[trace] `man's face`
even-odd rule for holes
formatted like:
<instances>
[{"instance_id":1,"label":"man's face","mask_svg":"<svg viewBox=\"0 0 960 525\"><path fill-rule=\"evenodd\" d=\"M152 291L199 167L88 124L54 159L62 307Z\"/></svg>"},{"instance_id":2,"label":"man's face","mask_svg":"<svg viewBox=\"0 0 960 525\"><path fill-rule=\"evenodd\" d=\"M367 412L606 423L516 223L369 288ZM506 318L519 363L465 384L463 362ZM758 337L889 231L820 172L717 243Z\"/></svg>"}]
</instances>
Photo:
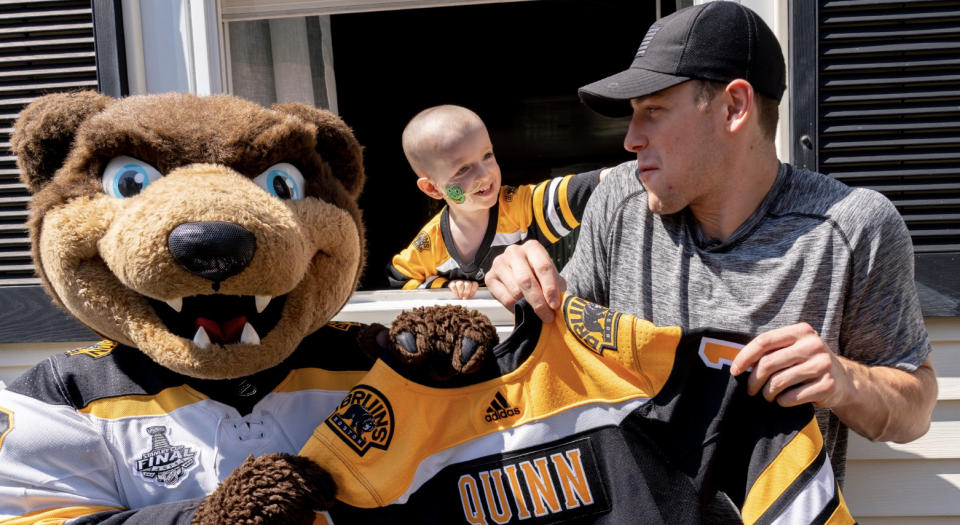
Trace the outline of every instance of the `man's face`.
<instances>
[{"instance_id":1,"label":"man's face","mask_svg":"<svg viewBox=\"0 0 960 525\"><path fill-rule=\"evenodd\" d=\"M487 209L493 206L497 201L501 183L501 173L493 152L493 148L486 129L482 127L475 127L443 151L431 164L430 179L439 191L444 194L444 200L459 211ZM462 202L457 203L459 194L462 194Z\"/></svg>"},{"instance_id":2,"label":"man's face","mask_svg":"<svg viewBox=\"0 0 960 525\"><path fill-rule=\"evenodd\" d=\"M625 148L637 155L639 179L647 190L649 210L658 214L671 214L681 210L710 192L713 184L722 175L711 160L721 153L718 141L716 111L711 111L719 95L702 109L696 103L697 83L688 81L645 97L631 100L634 111L624 142Z\"/></svg>"}]
</instances>

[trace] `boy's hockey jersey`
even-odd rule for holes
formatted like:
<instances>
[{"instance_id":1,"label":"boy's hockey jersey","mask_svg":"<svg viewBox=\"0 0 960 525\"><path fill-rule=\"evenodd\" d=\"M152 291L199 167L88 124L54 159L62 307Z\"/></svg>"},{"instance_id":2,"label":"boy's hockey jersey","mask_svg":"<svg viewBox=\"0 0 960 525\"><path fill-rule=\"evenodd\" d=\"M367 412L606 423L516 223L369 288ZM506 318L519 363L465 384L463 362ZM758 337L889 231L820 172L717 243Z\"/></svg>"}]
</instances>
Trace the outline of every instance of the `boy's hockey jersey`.
<instances>
[{"instance_id":1,"label":"boy's hockey jersey","mask_svg":"<svg viewBox=\"0 0 960 525\"><path fill-rule=\"evenodd\" d=\"M449 207L445 207L427 223L410 245L394 257L387 267L387 276L391 286L406 289L445 287L450 280L470 280L482 282L485 272L489 270L493 259L504 251L508 245L520 243L529 238L534 238L545 244L553 244L577 227L587 202L599 179L599 171L553 178L535 185L501 186L498 203L490 208L490 218L486 232L473 260L467 261L458 255L450 233Z\"/></svg>"},{"instance_id":2,"label":"boy's hockey jersey","mask_svg":"<svg viewBox=\"0 0 960 525\"><path fill-rule=\"evenodd\" d=\"M739 506L745 523L853 523L834 478L811 405L785 408L746 393L746 376L731 377L728 364L748 338L740 334L662 327L567 295L554 323L543 324L526 304L517 308L518 325L511 336L493 350L497 361L478 381L454 387L418 383L404 377L380 360L315 431L301 452L331 471L338 485L338 504L330 513L334 523L435 523L439 524L576 523L700 523L699 508L721 490Z\"/></svg>"},{"instance_id":3,"label":"boy's hockey jersey","mask_svg":"<svg viewBox=\"0 0 960 525\"><path fill-rule=\"evenodd\" d=\"M49 358L24 374L0 393L0 520L4 523L64 523L93 523L158 524L189 523L198 503L249 456L277 452L296 453L314 429L371 364L354 349L357 325L350 323L332 323L304 340L298 349L281 365L241 380L208 381L181 376L159 366L139 351L108 341Z\"/></svg>"}]
</instances>

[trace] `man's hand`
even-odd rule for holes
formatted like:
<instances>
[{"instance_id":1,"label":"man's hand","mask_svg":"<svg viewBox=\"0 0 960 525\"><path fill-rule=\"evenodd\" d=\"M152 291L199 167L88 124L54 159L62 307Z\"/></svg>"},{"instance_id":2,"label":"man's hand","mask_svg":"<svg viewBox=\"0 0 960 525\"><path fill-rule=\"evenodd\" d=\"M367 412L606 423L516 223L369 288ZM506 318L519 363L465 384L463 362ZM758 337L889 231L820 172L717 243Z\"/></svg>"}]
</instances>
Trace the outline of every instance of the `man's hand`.
<instances>
[{"instance_id":1,"label":"man's hand","mask_svg":"<svg viewBox=\"0 0 960 525\"><path fill-rule=\"evenodd\" d=\"M448 288L453 291L457 298L462 299L468 299L473 297L477 292L479 287L479 283L475 281L459 280L453 280L448 283Z\"/></svg>"},{"instance_id":2,"label":"man's hand","mask_svg":"<svg viewBox=\"0 0 960 525\"><path fill-rule=\"evenodd\" d=\"M841 404L852 394L853 386L851 379L842 361L826 344L812 327L805 322L765 332L748 343L738 354L731 367L731 374L736 375L753 366L748 381L748 391L752 396L760 392L769 401L785 406L793 406L806 403L813 403L819 407L832 408Z\"/></svg>"},{"instance_id":3,"label":"man's hand","mask_svg":"<svg viewBox=\"0 0 960 525\"><path fill-rule=\"evenodd\" d=\"M491 269L486 273L485 283L492 296L504 305L508 310L512 310L515 304L520 298L524 298L544 322L552 322L554 318L554 310L559 307L566 288L566 282L560 275L545 248L536 240L530 240L522 244L508 246L503 254L494 259Z\"/></svg>"},{"instance_id":4,"label":"man's hand","mask_svg":"<svg viewBox=\"0 0 960 525\"><path fill-rule=\"evenodd\" d=\"M748 381L748 391L752 396L761 392L766 399L786 407L809 402L816 406L830 408L844 424L871 440L909 442L923 435L929 428L931 415L937 399L936 374L929 358L911 372L886 366L870 366L836 355L809 324L802 323L764 332L743 347L731 365L731 373L736 376L752 367Z\"/></svg>"}]
</instances>

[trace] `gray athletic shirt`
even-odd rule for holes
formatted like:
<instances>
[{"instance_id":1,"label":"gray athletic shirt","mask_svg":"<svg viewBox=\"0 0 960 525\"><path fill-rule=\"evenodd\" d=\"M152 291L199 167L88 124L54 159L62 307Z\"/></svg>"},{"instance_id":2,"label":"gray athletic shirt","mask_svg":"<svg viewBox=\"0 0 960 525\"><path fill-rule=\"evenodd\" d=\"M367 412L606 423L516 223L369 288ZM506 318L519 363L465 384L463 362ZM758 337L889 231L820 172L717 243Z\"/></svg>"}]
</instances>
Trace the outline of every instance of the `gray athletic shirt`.
<instances>
[{"instance_id":1,"label":"gray athletic shirt","mask_svg":"<svg viewBox=\"0 0 960 525\"><path fill-rule=\"evenodd\" d=\"M931 349L916 292L911 241L902 218L888 199L873 190L851 188L822 174L782 164L773 186L756 211L723 243L707 240L689 210L662 216L649 212L646 192L636 176L636 161L615 166L595 191L585 211L576 250L562 272L570 291L592 301L651 320L654 324L721 328L756 334L800 322L808 322L837 354L870 365L884 365L912 371L926 359ZM847 429L829 410L818 410L819 423L838 479L842 484L845 468Z\"/></svg>"}]
</instances>

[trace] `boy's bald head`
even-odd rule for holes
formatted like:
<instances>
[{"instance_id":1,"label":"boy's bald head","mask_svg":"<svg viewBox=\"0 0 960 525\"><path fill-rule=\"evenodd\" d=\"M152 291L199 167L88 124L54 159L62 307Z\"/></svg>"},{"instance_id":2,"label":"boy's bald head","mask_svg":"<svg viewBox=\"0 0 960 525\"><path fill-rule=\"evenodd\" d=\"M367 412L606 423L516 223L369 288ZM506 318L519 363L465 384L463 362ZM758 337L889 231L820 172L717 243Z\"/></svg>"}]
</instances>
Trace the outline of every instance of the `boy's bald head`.
<instances>
[{"instance_id":1,"label":"boy's bald head","mask_svg":"<svg viewBox=\"0 0 960 525\"><path fill-rule=\"evenodd\" d=\"M440 105L425 109L413 117L404 129L402 136L402 147L408 161L415 172L421 176L430 174L432 160L443 155L451 146L455 145L466 136L478 129L486 129L482 119L473 111L457 105Z\"/></svg>"}]
</instances>

